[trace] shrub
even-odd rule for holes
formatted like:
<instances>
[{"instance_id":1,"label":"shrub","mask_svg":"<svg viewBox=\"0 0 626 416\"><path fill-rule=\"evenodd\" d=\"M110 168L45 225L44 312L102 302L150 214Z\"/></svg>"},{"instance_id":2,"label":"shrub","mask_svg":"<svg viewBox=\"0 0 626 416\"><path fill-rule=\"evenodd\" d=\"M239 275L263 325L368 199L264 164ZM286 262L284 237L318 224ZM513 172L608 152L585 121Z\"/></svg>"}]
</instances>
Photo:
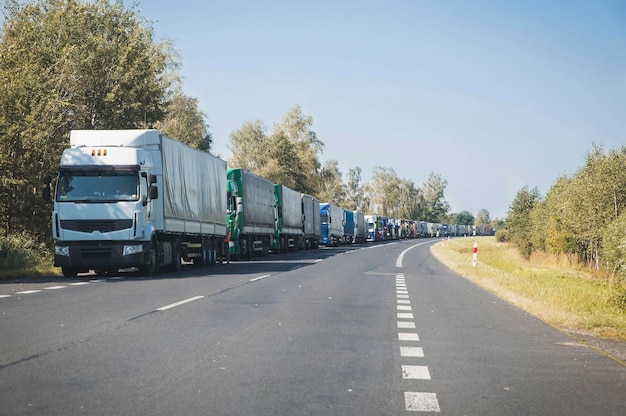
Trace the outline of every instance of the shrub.
<instances>
[{"instance_id":1,"label":"shrub","mask_svg":"<svg viewBox=\"0 0 626 416\"><path fill-rule=\"evenodd\" d=\"M510 237L509 232L507 229L498 229L495 234L495 238L497 242L502 242L500 243L508 242L510 241Z\"/></svg>"},{"instance_id":2,"label":"shrub","mask_svg":"<svg viewBox=\"0 0 626 416\"><path fill-rule=\"evenodd\" d=\"M36 267L40 265L42 260L48 257L48 250L44 244L38 244L31 236L25 233L6 236L0 236L0 270L6 271L17 270Z\"/></svg>"}]
</instances>

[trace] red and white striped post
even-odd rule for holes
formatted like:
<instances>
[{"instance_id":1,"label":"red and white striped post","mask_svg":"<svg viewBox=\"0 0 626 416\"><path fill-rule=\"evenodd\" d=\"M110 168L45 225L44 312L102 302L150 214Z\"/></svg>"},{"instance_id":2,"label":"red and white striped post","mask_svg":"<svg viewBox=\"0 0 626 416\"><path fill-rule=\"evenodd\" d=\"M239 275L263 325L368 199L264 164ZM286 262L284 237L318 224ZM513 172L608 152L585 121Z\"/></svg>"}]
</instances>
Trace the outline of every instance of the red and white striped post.
<instances>
[{"instance_id":1,"label":"red and white striped post","mask_svg":"<svg viewBox=\"0 0 626 416\"><path fill-rule=\"evenodd\" d=\"M474 243L473 252L473 267L476 267L477 263L477 258L478 244L476 243Z\"/></svg>"}]
</instances>

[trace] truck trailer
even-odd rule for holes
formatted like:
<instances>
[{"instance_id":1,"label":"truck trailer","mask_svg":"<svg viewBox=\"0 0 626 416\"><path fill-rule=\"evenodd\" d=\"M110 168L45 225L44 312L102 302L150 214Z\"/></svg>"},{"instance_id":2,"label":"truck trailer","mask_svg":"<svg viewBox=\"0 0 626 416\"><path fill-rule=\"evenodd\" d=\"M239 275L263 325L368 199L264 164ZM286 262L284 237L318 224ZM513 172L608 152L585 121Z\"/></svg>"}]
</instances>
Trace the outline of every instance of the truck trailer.
<instances>
[{"instance_id":1,"label":"truck trailer","mask_svg":"<svg viewBox=\"0 0 626 416\"><path fill-rule=\"evenodd\" d=\"M343 243L344 239L344 210L336 205L329 203L320 203L320 223L321 235L320 244L328 246L337 246Z\"/></svg>"},{"instance_id":2,"label":"truck trailer","mask_svg":"<svg viewBox=\"0 0 626 416\"><path fill-rule=\"evenodd\" d=\"M201 266L214 264L221 253L222 241L226 235L226 162L205 152L193 148L153 130L75 130L70 132L70 147L63 152L56 181L52 217L52 234L55 241L54 265L61 268L65 277L73 277L78 273L93 270L100 273L111 273L123 268L137 267L143 274L152 275L164 266L179 270L182 259ZM43 199L50 199L52 178L47 176Z\"/></svg>"},{"instance_id":3,"label":"truck trailer","mask_svg":"<svg viewBox=\"0 0 626 416\"><path fill-rule=\"evenodd\" d=\"M279 184L274 184L274 192L276 209L275 212L275 226L273 243L270 249L280 252L287 252L290 250L299 250L303 234L302 230L303 226L303 218L301 193Z\"/></svg>"},{"instance_id":4,"label":"truck trailer","mask_svg":"<svg viewBox=\"0 0 626 416\"><path fill-rule=\"evenodd\" d=\"M367 234L367 223L365 220L365 216L363 212L359 211L354 211L354 216L355 228L354 239L356 244L362 244L366 242Z\"/></svg>"},{"instance_id":5,"label":"truck trailer","mask_svg":"<svg viewBox=\"0 0 626 416\"><path fill-rule=\"evenodd\" d=\"M230 230L229 253L232 258L239 259L252 259L254 254L267 255L270 248L274 244L275 222L275 211L276 207L274 191L274 184L270 181L241 168L234 168L227 171L226 191L228 200L227 207L227 222Z\"/></svg>"},{"instance_id":6,"label":"truck trailer","mask_svg":"<svg viewBox=\"0 0 626 416\"><path fill-rule=\"evenodd\" d=\"M319 247L321 237L320 216L320 204L318 199L306 194L301 194L302 229L303 237L303 245L305 249L315 248Z\"/></svg>"}]
</instances>

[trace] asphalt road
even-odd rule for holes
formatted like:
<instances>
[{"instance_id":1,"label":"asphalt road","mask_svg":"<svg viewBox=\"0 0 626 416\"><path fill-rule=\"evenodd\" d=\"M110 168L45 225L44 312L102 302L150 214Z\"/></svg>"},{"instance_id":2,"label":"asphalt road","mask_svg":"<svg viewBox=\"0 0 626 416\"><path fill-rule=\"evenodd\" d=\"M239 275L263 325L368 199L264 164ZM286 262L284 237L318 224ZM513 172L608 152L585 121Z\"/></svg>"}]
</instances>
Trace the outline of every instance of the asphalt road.
<instances>
[{"instance_id":1,"label":"asphalt road","mask_svg":"<svg viewBox=\"0 0 626 416\"><path fill-rule=\"evenodd\" d=\"M74 279L55 277L0 283L0 415L397 415L421 413L451 415L626 415L626 367L586 347L445 269L427 250L432 241L408 240L374 245L324 249L277 255L203 269L184 267L182 271L146 279L128 273L107 279L84 275Z\"/></svg>"}]
</instances>

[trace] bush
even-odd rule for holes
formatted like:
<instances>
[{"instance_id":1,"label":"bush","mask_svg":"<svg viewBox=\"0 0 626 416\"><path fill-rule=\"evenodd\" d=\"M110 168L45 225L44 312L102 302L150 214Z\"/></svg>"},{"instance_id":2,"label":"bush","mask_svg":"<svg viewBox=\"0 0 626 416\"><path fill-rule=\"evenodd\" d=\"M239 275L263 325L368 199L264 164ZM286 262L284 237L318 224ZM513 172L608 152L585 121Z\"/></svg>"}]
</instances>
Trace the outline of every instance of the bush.
<instances>
[{"instance_id":1,"label":"bush","mask_svg":"<svg viewBox=\"0 0 626 416\"><path fill-rule=\"evenodd\" d=\"M43 259L47 259L49 256L48 250L44 244L37 244L35 240L31 236L25 233L6 236L0 236L0 270L6 271L17 270L36 267L40 265Z\"/></svg>"},{"instance_id":2,"label":"bush","mask_svg":"<svg viewBox=\"0 0 626 416\"><path fill-rule=\"evenodd\" d=\"M505 243L510 241L510 237L509 232L507 229L498 229L495 234L495 238L497 242Z\"/></svg>"},{"instance_id":3,"label":"bush","mask_svg":"<svg viewBox=\"0 0 626 416\"><path fill-rule=\"evenodd\" d=\"M603 260L608 270L626 283L626 213L624 213L606 228L603 234L603 243L602 252Z\"/></svg>"}]
</instances>

